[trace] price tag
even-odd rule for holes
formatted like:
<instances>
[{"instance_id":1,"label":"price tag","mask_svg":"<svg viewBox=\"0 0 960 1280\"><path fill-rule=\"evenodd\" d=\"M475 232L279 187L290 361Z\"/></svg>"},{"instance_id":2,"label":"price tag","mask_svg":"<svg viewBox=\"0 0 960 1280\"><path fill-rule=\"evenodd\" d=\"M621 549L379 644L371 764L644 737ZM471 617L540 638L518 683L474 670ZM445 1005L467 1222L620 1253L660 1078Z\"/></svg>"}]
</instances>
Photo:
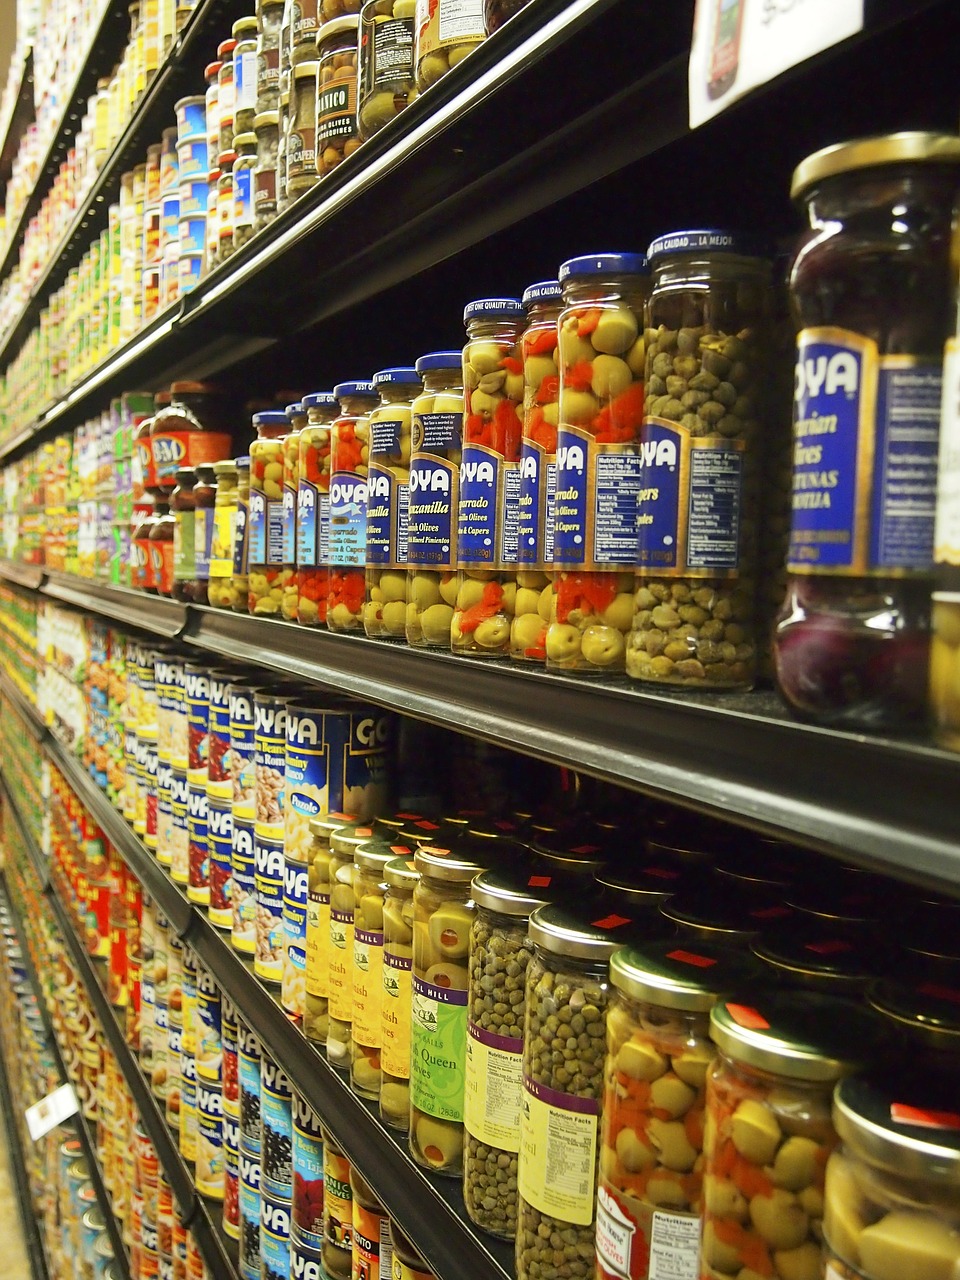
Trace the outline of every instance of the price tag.
<instances>
[{"instance_id":1,"label":"price tag","mask_svg":"<svg viewBox=\"0 0 960 1280\"><path fill-rule=\"evenodd\" d=\"M863 24L863 0L697 0L689 66L689 127L697 127L751 91L798 64L862 30Z\"/></svg>"},{"instance_id":2,"label":"price tag","mask_svg":"<svg viewBox=\"0 0 960 1280\"><path fill-rule=\"evenodd\" d=\"M26 1109L25 1116L31 1138L36 1141L42 1137L58 1125L78 1112L79 1107L75 1091L71 1083L65 1083L36 1103Z\"/></svg>"}]
</instances>

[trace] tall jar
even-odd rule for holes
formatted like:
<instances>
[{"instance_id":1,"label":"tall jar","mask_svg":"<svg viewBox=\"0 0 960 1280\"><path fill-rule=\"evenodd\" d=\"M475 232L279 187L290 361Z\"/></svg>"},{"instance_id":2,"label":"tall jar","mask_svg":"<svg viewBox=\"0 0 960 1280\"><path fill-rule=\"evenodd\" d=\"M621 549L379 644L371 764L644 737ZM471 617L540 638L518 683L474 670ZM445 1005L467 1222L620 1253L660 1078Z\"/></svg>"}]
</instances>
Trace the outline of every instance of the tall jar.
<instances>
[{"instance_id":1,"label":"tall jar","mask_svg":"<svg viewBox=\"0 0 960 1280\"><path fill-rule=\"evenodd\" d=\"M883 1044L875 1018L851 1003L816 994L752 992L749 1004L718 1002L711 1011L711 1036L720 1052L707 1074L702 1255L704 1266L730 1275L745 1267L760 1274L819 1278L825 1166L837 1140L831 1119L831 1096L836 1082L875 1059Z\"/></svg>"},{"instance_id":2,"label":"tall jar","mask_svg":"<svg viewBox=\"0 0 960 1280\"><path fill-rule=\"evenodd\" d=\"M172 597L174 588L174 542L176 519L167 502L162 499L156 502L154 521L149 533L149 545L153 583L156 594L167 597Z\"/></svg>"},{"instance_id":3,"label":"tall jar","mask_svg":"<svg viewBox=\"0 0 960 1280\"><path fill-rule=\"evenodd\" d=\"M234 69L233 56L237 41L232 38L221 42L217 50L217 57L221 62L218 79L219 154L232 151L235 128L236 87L234 80ZM213 155L209 159L213 164Z\"/></svg>"},{"instance_id":4,"label":"tall jar","mask_svg":"<svg viewBox=\"0 0 960 1280\"><path fill-rule=\"evenodd\" d=\"M703 1191L701 1175L707 1071L716 1053L709 1036L709 1012L718 999L756 991L764 979L760 966L750 958L709 945L687 952L670 942L617 951L610 961L610 977L614 990L608 1012L597 1219L597 1261L600 1280L649 1280L652 1258L661 1259L679 1275L700 1275L699 1223Z\"/></svg>"},{"instance_id":5,"label":"tall jar","mask_svg":"<svg viewBox=\"0 0 960 1280\"><path fill-rule=\"evenodd\" d=\"M360 138L366 141L399 114L415 94L414 36L416 0L366 0L360 14L358 122Z\"/></svg>"},{"instance_id":6,"label":"tall jar","mask_svg":"<svg viewBox=\"0 0 960 1280\"><path fill-rule=\"evenodd\" d=\"M257 7L258 23L257 52L257 82L256 115L277 111L279 103L280 34L284 8L283 0L260 0Z\"/></svg>"},{"instance_id":7,"label":"tall jar","mask_svg":"<svg viewBox=\"0 0 960 1280\"><path fill-rule=\"evenodd\" d=\"M255 170L258 144L255 132L246 132L235 136L236 158L232 165L233 206L233 247L236 251L253 237L255 226Z\"/></svg>"},{"instance_id":8,"label":"tall jar","mask_svg":"<svg viewBox=\"0 0 960 1280\"><path fill-rule=\"evenodd\" d=\"M235 101L234 110L234 135L246 134L252 130L257 107L257 51L258 21L256 16L250 15L236 20L232 27L232 36L236 42L233 52L233 76ZM234 138L234 150L237 145Z\"/></svg>"},{"instance_id":9,"label":"tall jar","mask_svg":"<svg viewBox=\"0 0 960 1280\"><path fill-rule=\"evenodd\" d=\"M205 114L208 161L211 165L219 153L219 74L222 64L218 59L205 66L204 75L206 85L205 96Z\"/></svg>"},{"instance_id":10,"label":"tall jar","mask_svg":"<svg viewBox=\"0 0 960 1280\"><path fill-rule=\"evenodd\" d=\"M648 291L648 266L643 254L602 253L568 260L560 268L564 307L559 320L560 392L551 609L546 641L547 665L550 670L590 676L621 673L625 667L626 637L631 628L636 557L636 497L640 492L641 470L637 447L644 411L644 312ZM588 516L600 508L608 513L603 523Z\"/></svg>"},{"instance_id":11,"label":"tall jar","mask_svg":"<svg viewBox=\"0 0 960 1280\"><path fill-rule=\"evenodd\" d=\"M297 621L306 626L325 625L327 614L330 494L331 466L331 447L330 428L338 413L339 405L334 392L314 392L302 398L308 421L300 432L298 472L297 523Z\"/></svg>"},{"instance_id":12,"label":"tall jar","mask_svg":"<svg viewBox=\"0 0 960 1280\"><path fill-rule=\"evenodd\" d=\"M423 380L423 391L413 402L409 515L407 599L405 632L407 643L415 647L450 648L452 616L457 595L456 566L457 561L456 538L463 410L462 356L459 350L429 353L416 360L416 370Z\"/></svg>"},{"instance_id":13,"label":"tall jar","mask_svg":"<svg viewBox=\"0 0 960 1280\"><path fill-rule=\"evenodd\" d=\"M364 631L371 638L405 640L409 490L413 401L421 387L420 376L413 367L397 367L378 371L371 381L380 398L380 405L368 416L369 454Z\"/></svg>"},{"instance_id":14,"label":"tall jar","mask_svg":"<svg viewBox=\"0 0 960 1280\"><path fill-rule=\"evenodd\" d=\"M249 612L256 615L272 614L279 615L283 596L295 570L283 560L283 438L288 429L288 420L284 411L263 411L253 415L253 425L258 434L250 447L251 477L249 551Z\"/></svg>"},{"instance_id":15,"label":"tall jar","mask_svg":"<svg viewBox=\"0 0 960 1280\"><path fill-rule=\"evenodd\" d=\"M290 428L283 441L283 561L294 569L285 588L281 604L281 611L284 618L295 622L297 617L298 581L295 569L297 558L297 510L299 479L299 450L301 429L306 422L306 412L302 404L298 402L287 406L285 411Z\"/></svg>"},{"instance_id":16,"label":"tall jar","mask_svg":"<svg viewBox=\"0 0 960 1280\"><path fill-rule=\"evenodd\" d=\"M726 230L683 231L657 238L647 252L654 276L646 335L646 407L639 442L642 465L638 507L639 554L632 630L627 645L627 674L643 681L708 688L750 688L757 674L756 585L763 453L769 412L771 365L769 343L773 309L770 267L749 241Z\"/></svg>"},{"instance_id":17,"label":"tall jar","mask_svg":"<svg viewBox=\"0 0 960 1280\"><path fill-rule=\"evenodd\" d=\"M389 1219L386 1211L369 1185L360 1175L355 1167L351 1167L350 1183L353 1201L352 1276L359 1280L365 1277L393 1277L392 1247L388 1231Z\"/></svg>"},{"instance_id":18,"label":"tall jar","mask_svg":"<svg viewBox=\"0 0 960 1280\"><path fill-rule=\"evenodd\" d=\"M339 413L330 428L331 452L330 522L328 566L327 628L338 633L362 630L365 589L367 484L369 454L369 436L368 415L376 407L377 399L372 383L365 381L351 381L336 385L333 392L339 403Z\"/></svg>"},{"instance_id":19,"label":"tall jar","mask_svg":"<svg viewBox=\"0 0 960 1280\"><path fill-rule=\"evenodd\" d=\"M229 460L216 463L213 468L216 483L211 540L207 602L217 608L232 609L235 603L235 589L232 581L239 495L237 463Z\"/></svg>"},{"instance_id":20,"label":"tall jar","mask_svg":"<svg viewBox=\"0 0 960 1280\"><path fill-rule=\"evenodd\" d=\"M194 494L195 515L194 519L195 573L190 596L191 602L199 604L208 604L208 597L216 492L216 482L214 464L202 464L195 469L197 478Z\"/></svg>"},{"instance_id":21,"label":"tall jar","mask_svg":"<svg viewBox=\"0 0 960 1280\"><path fill-rule=\"evenodd\" d=\"M485 31L488 36L498 29L525 6L530 0L484 0L483 6L484 22Z\"/></svg>"},{"instance_id":22,"label":"tall jar","mask_svg":"<svg viewBox=\"0 0 960 1280\"><path fill-rule=\"evenodd\" d=\"M310 819L311 844L308 859L308 896L306 930L305 1005L303 1027L306 1037L320 1044L326 1044L328 1025L330 943L330 838L333 832L343 827L359 825L359 820L343 813L332 813Z\"/></svg>"},{"instance_id":23,"label":"tall jar","mask_svg":"<svg viewBox=\"0 0 960 1280\"><path fill-rule=\"evenodd\" d=\"M316 61L316 42L318 26L317 0L302 0L294 8L291 29L291 66L295 67L303 63Z\"/></svg>"},{"instance_id":24,"label":"tall jar","mask_svg":"<svg viewBox=\"0 0 960 1280\"><path fill-rule=\"evenodd\" d=\"M393 1220L391 1220L389 1230L390 1238L393 1251L393 1280L436 1280L418 1251Z\"/></svg>"},{"instance_id":25,"label":"tall jar","mask_svg":"<svg viewBox=\"0 0 960 1280\"><path fill-rule=\"evenodd\" d=\"M518 1192L517 1186L522 1098L522 1063L526 973L534 952L527 932L531 911L544 904L551 889L551 877L524 872L518 866L510 871L484 871L473 880L472 892L477 911L471 928L464 1120L466 1143L464 1166L464 1203L471 1222L493 1235L513 1241L516 1237Z\"/></svg>"},{"instance_id":26,"label":"tall jar","mask_svg":"<svg viewBox=\"0 0 960 1280\"><path fill-rule=\"evenodd\" d=\"M831 1154L826 1169L823 1228L827 1278L831 1280L902 1280L905 1276L946 1280L960 1273L960 1120L955 1089L940 1089L910 1075L896 1079L855 1078L842 1080L833 1094L833 1119L842 1146Z\"/></svg>"},{"instance_id":27,"label":"tall jar","mask_svg":"<svg viewBox=\"0 0 960 1280\"><path fill-rule=\"evenodd\" d=\"M355 826L351 824L336 829L330 835L330 852L328 871L330 889L328 994L327 1059L334 1067L349 1071L352 1055L352 1037L355 915L354 882L356 871L354 863L357 848L371 838L373 831L369 826Z\"/></svg>"},{"instance_id":28,"label":"tall jar","mask_svg":"<svg viewBox=\"0 0 960 1280\"><path fill-rule=\"evenodd\" d=\"M191 467L180 467L176 473L176 487L171 495L170 506L175 518L174 543L173 598L186 602L192 599L196 573L195 510L195 489L197 477L195 469Z\"/></svg>"},{"instance_id":29,"label":"tall jar","mask_svg":"<svg viewBox=\"0 0 960 1280\"><path fill-rule=\"evenodd\" d=\"M289 138L290 108L291 92L290 87L281 87L279 101L277 162L276 171L276 212L280 213L286 208L289 202L287 191L287 157Z\"/></svg>"},{"instance_id":30,"label":"tall jar","mask_svg":"<svg viewBox=\"0 0 960 1280\"><path fill-rule=\"evenodd\" d=\"M380 1119L389 1127L404 1133L408 1131L410 1110L410 1057L413 947L413 896L420 874L412 857L396 857L384 867L384 879L387 887L383 905L384 930L383 983L381 1007L381 1079L379 1099Z\"/></svg>"},{"instance_id":31,"label":"tall jar","mask_svg":"<svg viewBox=\"0 0 960 1280\"><path fill-rule=\"evenodd\" d=\"M236 204L233 173L233 168L237 157L235 151L231 150L221 154L220 160L221 166L216 182L216 218L217 262L225 262L234 253L234 220Z\"/></svg>"},{"instance_id":32,"label":"tall jar","mask_svg":"<svg viewBox=\"0 0 960 1280\"><path fill-rule=\"evenodd\" d=\"M461 474L458 511L458 589L451 629L451 649L456 654L498 657L508 652L516 588L520 444L522 432L523 373L519 345L524 310L516 299L481 299L466 305L464 316L468 339L463 351L464 407Z\"/></svg>"},{"instance_id":33,"label":"tall jar","mask_svg":"<svg viewBox=\"0 0 960 1280\"><path fill-rule=\"evenodd\" d=\"M324 23L317 33L316 170L322 179L360 146L357 118L358 66L358 34L359 16L355 13L346 13L342 16Z\"/></svg>"},{"instance_id":34,"label":"tall jar","mask_svg":"<svg viewBox=\"0 0 960 1280\"><path fill-rule=\"evenodd\" d=\"M416 64L417 90L421 93L439 80L450 70L461 62L477 44L481 43L485 37L482 7L478 3L465 8L456 0L437 0L435 4L418 3L417 8L417 23L415 52Z\"/></svg>"},{"instance_id":35,"label":"tall jar","mask_svg":"<svg viewBox=\"0 0 960 1280\"><path fill-rule=\"evenodd\" d=\"M323 1235L321 1249L321 1257L324 1273L331 1280L351 1280L352 1260L353 1217L350 1163L328 1129L323 1128L324 1172Z\"/></svg>"},{"instance_id":36,"label":"tall jar","mask_svg":"<svg viewBox=\"0 0 960 1280\"><path fill-rule=\"evenodd\" d=\"M463 1124L468 1010L470 933L476 909L471 894L472 879L486 868L448 848L428 844L418 849L413 857L421 878L414 891L413 973L410 1112L410 1151L418 1165L448 1177L461 1177L463 1170L464 1129Z\"/></svg>"},{"instance_id":37,"label":"tall jar","mask_svg":"<svg viewBox=\"0 0 960 1280\"><path fill-rule=\"evenodd\" d=\"M237 474L237 509L233 550L232 574L230 579L232 596L232 611L246 614L249 609L249 540L250 534L249 519L251 460L247 454L236 458Z\"/></svg>"},{"instance_id":38,"label":"tall jar","mask_svg":"<svg viewBox=\"0 0 960 1280\"><path fill-rule=\"evenodd\" d=\"M256 161L254 171L254 207L255 229L258 230L273 220L277 211L277 179L279 136L279 114L277 110L269 110L255 116L254 127L257 144Z\"/></svg>"},{"instance_id":39,"label":"tall jar","mask_svg":"<svg viewBox=\"0 0 960 1280\"><path fill-rule=\"evenodd\" d=\"M292 68L291 79L290 114L286 151L286 191L289 199L294 200L317 183L316 131L317 125L317 62L302 62Z\"/></svg>"},{"instance_id":40,"label":"tall jar","mask_svg":"<svg viewBox=\"0 0 960 1280\"><path fill-rule=\"evenodd\" d=\"M607 969L610 957L626 940L631 921L619 915L589 924L551 904L537 909L530 918L529 934L536 950L526 976L520 1155L518 1179L519 1199L516 1262L518 1280L533 1280L555 1268L555 1236L559 1235L573 1275L591 1276L594 1267L595 1197L607 1008L610 992ZM561 1160L568 1173L561 1181L552 1174Z\"/></svg>"},{"instance_id":41,"label":"tall jar","mask_svg":"<svg viewBox=\"0 0 960 1280\"><path fill-rule=\"evenodd\" d=\"M790 280L792 307L799 328L794 416L793 505L787 595L776 626L774 654L778 686L791 707L806 719L856 729L890 729L924 722L937 476L937 436L944 341L953 329L952 299L956 273L950 266L951 215L960 161L960 140L950 135L906 133L836 145L807 158L793 174L792 195L805 206L811 228L794 257ZM904 464L911 468L911 503L905 510L899 477Z\"/></svg>"},{"instance_id":42,"label":"tall jar","mask_svg":"<svg viewBox=\"0 0 960 1280\"><path fill-rule=\"evenodd\" d=\"M527 287L521 299L527 312L527 325L520 340L524 387L517 545L518 549L517 587L510 640L510 656L520 661L546 662L546 635L551 602L548 571L552 566L553 544L552 506L554 489L548 482L556 463L557 437L559 418L559 383L558 322L562 307L562 291L558 281L541 281Z\"/></svg>"}]
</instances>

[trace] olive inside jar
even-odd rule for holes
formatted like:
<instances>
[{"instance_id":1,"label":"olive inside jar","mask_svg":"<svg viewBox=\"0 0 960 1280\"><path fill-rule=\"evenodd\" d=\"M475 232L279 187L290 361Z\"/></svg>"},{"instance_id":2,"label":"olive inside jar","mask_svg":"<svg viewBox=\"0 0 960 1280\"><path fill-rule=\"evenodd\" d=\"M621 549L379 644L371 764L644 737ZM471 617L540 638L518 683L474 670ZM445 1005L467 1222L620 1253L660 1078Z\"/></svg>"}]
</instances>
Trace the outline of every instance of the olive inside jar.
<instances>
[{"instance_id":1,"label":"olive inside jar","mask_svg":"<svg viewBox=\"0 0 960 1280\"><path fill-rule=\"evenodd\" d=\"M235 602L235 589L232 581L234 553L239 497L237 462L227 460L214 464L213 468L216 484L210 543L209 576L207 595L207 603L216 608L233 609Z\"/></svg>"},{"instance_id":2,"label":"olive inside jar","mask_svg":"<svg viewBox=\"0 0 960 1280\"><path fill-rule=\"evenodd\" d=\"M750 688L756 677L755 594L766 386L769 376L768 337L772 314L771 268L745 237L723 230L689 230L658 237L647 250L653 276L646 331L645 412L638 443L642 459L638 505L639 554L632 630L627 643L627 674L643 681L709 688Z\"/></svg>"},{"instance_id":3,"label":"olive inside jar","mask_svg":"<svg viewBox=\"0 0 960 1280\"><path fill-rule=\"evenodd\" d=\"M188 597L193 603L206 604L208 599L212 542L214 529L214 512L217 489L215 466L211 464L202 464L196 468L196 482L194 490L194 576Z\"/></svg>"},{"instance_id":4,"label":"olive inside jar","mask_svg":"<svg viewBox=\"0 0 960 1280\"><path fill-rule=\"evenodd\" d=\"M328 568L331 464L331 425L338 416L339 404L334 392L313 392L304 397L302 402L308 418L300 431L299 447L296 540L297 589L297 621L304 626L326 625L327 611Z\"/></svg>"},{"instance_id":5,"label":"olive inside jar","mask_svg":"<svg viewBox=\"0 0 960 1280\"><path fill-rule=\"evenodd\" d=\"M360 13L360 49L358 122L360 137L364 140L370 138L399 114L416 94L414 66L414 35L416 0L367 0Z\"/></svg>"},{"instance_id":6,"label":"olive inside jar","mask_svg":"<svg viewBox=\"0 0 960 1280\"><path fill-rule=\"evenodd\" d=\"M386 1125L404 1133L408 1131L410 1108L410 1058L413 945L413 896L420 874L412 857L396 857L384 867L384 879L387 887L383 905L384 928L383 983L381 1010L381 1078L379 1100L380 1117Z\"/></svg>"},{"instance_id":7,"label":"olive inside jar","mask_svg":"<svg viewBox=\"0 0 960 1280\"><path fill-rule=\"evenodd\" d=\"M809 156L794 172L791 195L805 206L811 228L794 256L790 278L791 302L798 328L794 425L793 505L787 594L776 625L774 652L777 681L785 699L804 719L856 729L890 729L921 724L925 716L939 416L944 342L952 331L951 217L960 164L960 137L924 133L904 133L840 144ZM909 506L898 478L904 464L911 468Z\"/></svg>"},{"instance_id":8,"label":"olive inside jar","mask_svg":"<svg viewBox=\"0 0 960 1280\"><path fill-rule=\"evenodd\" d=\"M251 460L247 454L236 458L237 476L237 508L235 530L233 542L233 556L232 573L230 578L232 599L231 607L234 612L248 613L249 589L248 571L249 559L249 517Z\"/></svg>"},{"instance_id":9,"label":"olive inside jar","mask_svg":"<svg viewBox=\"0 0 960 1280\"><path fill-rule=\"evenodd\" d=\"M305 993L304 1035L319 1044L326 1044L328 1025L330 938L330 836L339 828L360 825L359 820L353 816L335 812L310 819L311 844L308 855L308 895L306 929Z\"/></svg>"},{"instance_id":10,"label":"olive inside jar","mask_svg":"<svg viewBox=\"0 0 960 1280\"><path fill-rule=\"evenodd\" d=\"M326 1043L328 1061L338 1069L349 1070L353 1054L352 1035L355 946L355 908L354 883L356 876L355 855L358 848L370 840L375 833L370 826L355 826L351 824L334 830L330 835L330 854L328 868L330 891L330 912L328 988L329 994L327 1038Z\"/></svg>"},{"instance_id":11,"label":"olive inside jar","mask_svg":"<svg viewBox=\"0 0 960 1280\"><path fill-rule=\"evenodd\" d=\"M360 144L357 115L358 73L358 14L345 13L342 17L324 23L317 32L316 95L315 125L316 129L316 172L321 178L331 172L348 156L357 150Z\"/></svg>"}]
</instances>

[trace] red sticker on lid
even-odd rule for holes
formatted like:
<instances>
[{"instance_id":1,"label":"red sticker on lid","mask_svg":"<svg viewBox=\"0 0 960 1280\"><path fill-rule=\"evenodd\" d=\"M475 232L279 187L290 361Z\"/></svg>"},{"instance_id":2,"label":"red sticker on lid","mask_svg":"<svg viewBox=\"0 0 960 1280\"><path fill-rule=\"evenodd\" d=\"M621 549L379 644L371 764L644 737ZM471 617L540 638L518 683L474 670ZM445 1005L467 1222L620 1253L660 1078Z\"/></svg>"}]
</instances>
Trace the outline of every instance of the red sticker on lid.
<instances>
[{"instance_id":1,"label":"red sticker on lid","mask_svg":"<svg viewBox=\"0 0 960 1280\"><path fill-rule=\"evenodd\" d=\"M936 1129L960 1130L960 1114L914 1107L906 1104L892 1103L890 1110L891 1120L898 1123Z\"/></svg>"},{"instance_id":2,"label":"red sticker on lid","mask_svg":"<svg viewBox=\"0 0 960 1280\"><path fill-rule=\"evenodd\" d=\"M421 815L415 813L403 812L395 814L395 817L405 821L421 821Z\"/></svg>"},{"instance_id":3,"label":"red sticker on lid","mask_svg":"<svg viewBox=\"0 0 960 1280\"><path fill-rule=\"evenodd\" d=\"M727 1003L726 1008L730 1015L736 1023L746 1029L761 1030L770 1030L770 1024L757 1009L752 1007L733 1003Z\"/></svg>"},{"instance_id":4,"label":"red sticker on lid","mask_svg":"<svg viewBox=\"0 0 960 1280\"><path fill-rule=\"evenodd\" d=\"M410 853L409 847L405 846L390 846L392 852L401 857Z\"/></svg>"},{"instance_id":5,"label":"red sticker on lid","mask_svg":"<svg viewBox=\"0 0 960 1280\"><path fill-rule=\"evenodd\" d=\"M512 831L516 829L516 824L507 820L499 820L492 823L497 829L505 831Z\"/></svg>"},{"instance_id":6,"label":"red sticker on lid","mask_svg":"<svg viewBox=\"0 0 960 1280\"><path fill-rule=\"evenodd\" d=\"M414 859L409 859L405 864L408 869L414 871L416 870L416 863Z\"/></svg>"},{"instance_id":7,"label":"red sticker on lid","mask_svg":"<svg viewBox=\"0 0 960 1280\"><path fill-rule=\"evenodd\" d=\"M681 949L667 953L667 958L686 964L702 968L709 968L717 963L716 959L704 956Z\"/></svg>"},{"instance_id":8,"label":"red sticker on lid","mask_svg":"<svg viewBox=\"0 0 960 1280\"><path fill-rule=\"evenodd\" d=\"M418 820L415 825L424 830L431 831L439 830L439 824L434 823L429 820Z\"/></svg>"},{"instance_id":9,"label":"red sticker on lid","mask_svg":"<svg viewBox=\"0 0 960 1280\"><path fill-rule=\"evenodd\" d=\"M600 846L590 844L578 845L580 846L571 847L571 852L576 854L587 855L593 854L600 851Z\"/></svg>"},{"instance_id":10,"label":"red sticker on lid","mask_svg":"<svg viewBox=\"0 0 960 1280\"><path fill-rule=\"evenodd\" d=\"M600 929L613 929L621 926L630 923L630 919L616 914L612 914L601 919L592 922L593 926Z\"/></svg>"},{"instance_id":11,"label":"red sticker on lid","mask_svg":"<svg viewBox=\"0 0 960 1280\"><path fill-rule=\"evenodd\" d=\"M364 838L373 835L373 830L369 827L357 827L355 833L356 835Z\"/></svg>"},{"instance_id":12,"label":"red sticker on lid","mask_svg":"<svg viewBox=\"0 0 960 1280\"><path fill-rule=\"evenodd\" d=\"M548 876L535 876L530 877L528 880L528 887L545 888L551 885L552 877Z\"/></svg>"},{"instance_id":13,"label":"red sticker on lid","mask_svg":"<svg viewBox=\"0 0 960 1280\"><path fill-rule=\"evenodd\" d=\"M954 1003L960 1003L960 991L933 983L925 983L918 988L918 993L934 998Z\"/></svg>"},{"instance_id":14,"label":"red sticker on lid","mask_svg":"<svg viewBox=\"0 0 960 1280\"><path fill-rule=\"evenodd\" d=\"M763 920L777 919L792 914L788 907L778 905L755 910L749 913L750 917L754 919Z\"/></svg>"},{"instance_id":15,"label":"red sticker on lid","mask_svg":"<svg viewBox=\"0 0 960 1280\"><path fill-rule=\"evenodd\" d=\"M804 949L821 955L826 955L835 954L852 950L852 945L848 942L840 940L827 940L823 941L805 944Z\"/></svg>"},{"instance_id":16,"label":"red sticker on lid","mask_svg":"<svg viewBox=\"0 0 960 1280\"><path fill-rule=\"evenodd\" d=\"M659 867L647 867L646 874L650 876L662 879L678 879L680 874L678 871Z\"/></svg>"}]
</instances>

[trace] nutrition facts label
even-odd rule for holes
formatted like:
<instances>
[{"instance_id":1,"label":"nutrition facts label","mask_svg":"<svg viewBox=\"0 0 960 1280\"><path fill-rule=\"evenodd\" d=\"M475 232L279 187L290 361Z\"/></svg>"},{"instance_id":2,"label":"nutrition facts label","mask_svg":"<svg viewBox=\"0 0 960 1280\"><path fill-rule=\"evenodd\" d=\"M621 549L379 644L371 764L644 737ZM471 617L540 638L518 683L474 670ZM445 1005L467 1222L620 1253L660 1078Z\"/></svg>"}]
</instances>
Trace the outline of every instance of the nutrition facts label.
<instances>
[{"instance_id":1,"label":"nutrition facts label","mask_svg":"<svg viewBox=\"0 0 960 1280\"><path fill-rule=\"evenodd\" d=\"M606 453L595 456L595 501L594 558L598 565L619 564L632 565L636 558L636 517L637 497L640 485L640 459L633 453Z\"/></svg>"},{"instance_id":2,"label":"nutrition facts label","mask_svg":"<svg viewBox=\"0 0 960 1280\"><path fill-rule=\"evenodd\" d=\"M653 1213L650 1246L649 1280L699 1280L700 1270L700 1225L699 1218L657 1211Z\"/></svg>"},{"instance_id":3,"label":"nutrition facts label","mask_svg":"<svg viewBox=\"0 0 960 1280\"><path fill-rule=\"evenodd\" d=\"M689 495L686 562L690 569L731 570L737 569L741 500L743 454L738 450L728 447L691 448L689 456Z\"/></svg>"}]
</instances>

